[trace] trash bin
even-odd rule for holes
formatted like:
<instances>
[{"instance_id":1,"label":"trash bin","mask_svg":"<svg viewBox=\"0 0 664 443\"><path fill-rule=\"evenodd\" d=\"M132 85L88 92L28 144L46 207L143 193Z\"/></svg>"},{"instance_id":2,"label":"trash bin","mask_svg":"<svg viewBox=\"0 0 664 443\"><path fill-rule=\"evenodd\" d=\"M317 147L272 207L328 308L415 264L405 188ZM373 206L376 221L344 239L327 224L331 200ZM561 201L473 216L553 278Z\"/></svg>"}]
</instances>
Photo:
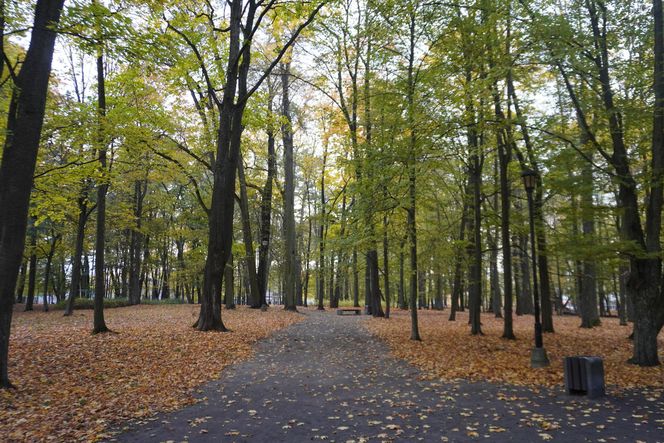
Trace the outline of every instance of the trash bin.
<instances>
[{"instance_id":1,"label":"trash bin","mask_svg":"<svg viewBox=\"0 0 664 443\"><path fill-rule=\"evenodd\" d=\"M603 361L600 357L586 356L564 357L564 373L565 389L569 395L585 395L589 398L597 398L605 395L605 387Z\"/></svg>"}]
</instances>

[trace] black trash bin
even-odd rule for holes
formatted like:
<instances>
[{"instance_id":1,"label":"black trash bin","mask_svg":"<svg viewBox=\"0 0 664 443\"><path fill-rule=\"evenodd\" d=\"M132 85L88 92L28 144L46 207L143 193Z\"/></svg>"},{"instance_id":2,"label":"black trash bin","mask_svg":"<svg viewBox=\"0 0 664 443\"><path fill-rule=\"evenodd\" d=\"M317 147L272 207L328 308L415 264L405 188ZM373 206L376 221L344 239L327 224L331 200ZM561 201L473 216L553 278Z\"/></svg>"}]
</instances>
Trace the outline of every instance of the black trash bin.
<instances>
[{"instance_id":1,"label":"black trash bin","mask_svg":"<svg viewBox=\"0 0 664 443\"><path fill-rule=\"evenodd\" d=\"M597 398L605 395L605 387L603 361L600 357L586 356L564 357L564 375L565 387L568 394L573 395L585 395L589 398Z\"/></svg>"}]
</instances>

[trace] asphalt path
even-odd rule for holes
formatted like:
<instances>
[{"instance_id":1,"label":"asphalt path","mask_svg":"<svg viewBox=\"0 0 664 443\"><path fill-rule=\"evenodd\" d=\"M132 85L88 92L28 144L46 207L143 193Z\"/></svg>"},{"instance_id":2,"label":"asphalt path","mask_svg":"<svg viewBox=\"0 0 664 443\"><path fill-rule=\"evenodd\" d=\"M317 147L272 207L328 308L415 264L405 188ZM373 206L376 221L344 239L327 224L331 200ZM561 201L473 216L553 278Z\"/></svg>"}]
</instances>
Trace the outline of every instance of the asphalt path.
<instances>
[{"instance_id":1,"label":"asphalt path","mask_svg":"<svg viewBox=\"0 0 664 443\"><path fill-rule=\"evenodd\" d=\"M320 441L341 442L421 441L430 442L450 441L533 442L546 441L577 442L664 442L664 397L642 392L627 392L594 400L568 396L561 390L537 390L491 383L449 382L427 380L416 368L391 356L385 344L370 334L363 325L365 316L338 316L333 313L308 310L303 313L305 320L287 328L258 343L255 355L251 359L225 369L219 379L203 386L198 391L201 401L182 410L160 415L148 422L128 424L111 442L299 442Z\"/></svg>"}]
</instances>

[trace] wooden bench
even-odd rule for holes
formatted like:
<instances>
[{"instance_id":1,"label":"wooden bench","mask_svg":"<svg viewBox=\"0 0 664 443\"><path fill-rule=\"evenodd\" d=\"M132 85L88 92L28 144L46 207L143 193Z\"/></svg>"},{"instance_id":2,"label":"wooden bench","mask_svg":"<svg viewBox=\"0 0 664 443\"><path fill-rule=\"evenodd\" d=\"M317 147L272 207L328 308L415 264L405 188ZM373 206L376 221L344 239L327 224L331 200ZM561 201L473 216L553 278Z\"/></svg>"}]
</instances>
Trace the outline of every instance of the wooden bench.
<instances>
[{"instance_id":1,"label":"wooden bench","mask_svg":"<svg viewBox=\"0 0 664 443\"><path fill-rule=\"evenodd\" d=\"M360 315L361 313L361 308L357 307L358 308L341 308L337 309L337 315L344 315L344 313L351 312L355 314L356 315Z\"/></svg>"}]
</instances>

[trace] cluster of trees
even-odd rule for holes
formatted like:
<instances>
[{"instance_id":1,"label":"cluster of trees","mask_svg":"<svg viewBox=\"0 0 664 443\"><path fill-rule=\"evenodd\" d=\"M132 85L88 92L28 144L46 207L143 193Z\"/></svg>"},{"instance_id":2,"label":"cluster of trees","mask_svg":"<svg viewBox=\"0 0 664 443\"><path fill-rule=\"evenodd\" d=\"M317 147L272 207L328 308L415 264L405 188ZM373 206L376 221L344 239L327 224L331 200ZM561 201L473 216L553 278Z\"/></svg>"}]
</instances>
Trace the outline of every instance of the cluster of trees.
<instances>
[{"instance_id":1,"label":"cluster of trees","mask_svg":"<svg viewBox=\"0 0 664 443\"><path fill-rule=\"evenodd\" d=\"M660 249L664 142L664 35L661 2L581 0L568 1L472 0L463 4L400 0L343 0L314 2L246 1L68 1L40 1L2 5L2 50L0 104L6 118L0 184L0 383L8 387L7 356L12 307L16 298L31 309L36 291L66 301L69 315L76 297L95 297L94 332L104 332L103 298L123 298L133 305L148 297L201 303L198 330L225 330L220 309L240 301L260 309L276 294L287 310L314 300L319 308L338 306L342 300L366 306L372 315L389 317L392 306L411 310L411 338L418 341L417 308L450 309L450 321L459 310L469 309L471 333L481 334L480 311L504 317L504 337L513 340L512 317L533 311L531 275L539 274L544 331L554 332L554 312L577 311L583 328L600 325L600 316L616 313L624 324L633 320L634 364L658 365L657 335L664 323ZM539 174L534 196L538 269L530 268L527 201L519 176L527 169ZM14 36L32 37L26 50ZM50 73L54 52L58 69Z\"/></svg>"}]
</instances>

